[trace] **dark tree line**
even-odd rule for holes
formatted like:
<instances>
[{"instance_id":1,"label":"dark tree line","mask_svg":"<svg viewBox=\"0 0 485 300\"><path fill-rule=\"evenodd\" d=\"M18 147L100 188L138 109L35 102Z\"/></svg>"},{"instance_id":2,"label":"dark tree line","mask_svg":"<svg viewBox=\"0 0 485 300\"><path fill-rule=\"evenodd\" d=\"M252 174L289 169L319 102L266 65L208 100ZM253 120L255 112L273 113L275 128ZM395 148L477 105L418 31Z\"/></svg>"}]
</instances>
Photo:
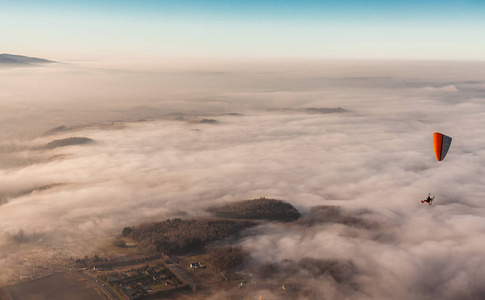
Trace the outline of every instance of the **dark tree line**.
<instances>
[{"instance_id":1,"label":"dark tree line","mask_svg":"<svg viewBox=\"0 0 485 300\"><path fill-rule=\"evenodd\" d=\"M220 271L225 271L241 265L244 261L249 255L246 251L244 251L242 247L238 246L223 246L219 247L215 247L211 248L207 251L209 255L207 260Z\"/></svg>"},{"instance_id":2,"label":"dark tree line","mask_svg":"<svg viewBox=\"0 0 485 300\"><path fill-rule=\"evenodd\" d=\"M354 265L351 261L330 259L317 259L305 257L297 261L289 260L284 260L278 263L269 263L263 264L258 267L258 276L266 279L270 278L274 279L287 280L291 277L293 280L302 279L314 279L323 277L334 280L338 283L348 284L352 284L353 277L356 273L356 269Z\"/></svg>"},{"instance_id":3,"label":"dark tree line","mask_svg":"<svg viewBox=\"0 0 485 300\"><path fill-rule=\"evenodd\" d=\"M348 111L340 107L332 108L325 108L311 107L309 108L305 108L305 111L309 113L327 114L336 113L341 113L346 112Z\"/></svg>"},{"instance_id":4,"label":"dark tree line","mask_svg":"<svg viewBox=\"0 0 485 300\"><path fill-rule=\"evenodd\" d=\"M91 143L95 142L92 139L84 137L70 137L68 138L55 140L51 142L48 143L45 147L45 148L50 149L67 146L74 145L79 145L84 144Z\"/></svg>"},{"instance_id":5,"label":"dark tree line","mask_svg":"<svg viewBox=\"0 0 485 300\"><path fill-rule=\"evenodd\" d=\"M204 247L207 243L228 237L242 230L242 229L256 225L256 223L251 221L245 220L207 219L198 219L182 220L177 218L175 219L167 219L166 221L140 225L133 227L125 227L122 232L123 235L129 237L138 242L138 249L145 255L150 255L154 253L162 253L166 255L179 254Z\"/></svg>"},{"instance_id":6,"label":"dark tree line","mask_svg":"<svg viewBox=\"0 0 485 300\"><path fill-rule=\"evenodd\" d=\"M261 198L259 199L242 201L222 206L209 208L209 210L215 217L237 219L248 219L261 220L280 221L289 222L297 220L302 215L289 203L279 200Z\"/></svg>"},{"instance_id":7,"label":"dark tree line","mask_svg":"<svg viewBox=\"0 0 485 300\"><path fill-rule=\"evenodd\" d=\"M348 212L344 211L341 207L337 206L328 206L323 205L319 206L312 207L307 215L299 220L297 224L303 225L312 226L316 224L325 223L338 223L354 227L366 229L370 229L377 228L379 225L376 223L370 221L365 218L365 211L361 212L353 213L356 215L352 215Z\"/></svg>"}]
</instances>

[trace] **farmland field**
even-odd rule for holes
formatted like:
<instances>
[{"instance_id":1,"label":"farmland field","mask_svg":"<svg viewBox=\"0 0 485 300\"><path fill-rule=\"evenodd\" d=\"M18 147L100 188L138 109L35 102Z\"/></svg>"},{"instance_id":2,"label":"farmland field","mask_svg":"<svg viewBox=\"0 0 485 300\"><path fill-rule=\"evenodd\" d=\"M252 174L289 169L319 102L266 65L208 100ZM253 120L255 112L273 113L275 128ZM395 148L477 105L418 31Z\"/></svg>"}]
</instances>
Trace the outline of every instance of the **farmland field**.
<instances>
[{"instance_id":1,"label":"farmland field","mask_svg":"<svg viewBox=\"0 0 485 300\"><path fill-rule=\"evenodd\" d=\"M59 299L82 300L103 300L104 298L86 282L79 277L63 273L57 273L50 276L35 280L7 287L6 289L13 299L14 300L40 300Z\"/></svg>"}]
</instances>

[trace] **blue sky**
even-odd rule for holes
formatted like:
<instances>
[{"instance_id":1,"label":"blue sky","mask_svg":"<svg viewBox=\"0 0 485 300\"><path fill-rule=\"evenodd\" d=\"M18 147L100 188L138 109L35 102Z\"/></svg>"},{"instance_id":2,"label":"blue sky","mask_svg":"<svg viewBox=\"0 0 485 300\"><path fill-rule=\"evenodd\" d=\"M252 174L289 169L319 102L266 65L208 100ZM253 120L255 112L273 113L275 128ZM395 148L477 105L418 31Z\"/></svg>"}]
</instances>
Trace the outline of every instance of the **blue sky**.
<instances>
[{"instance_id":1,"label":"blue sky","mask_svg":"<svg viewBox=\"0 0 485 300\"><path fill-rule=\"evenodd\" d=\"M287 1L213 1L131 1L61 1L57 0L37 1L0 1L0 52L77 59L102 59L107 56L188 57L310 58L327 59L427 59L450 60L485 60L485 40L483 36L485 25L485 1L382 1Z\"/></svg>"}]
</instances>

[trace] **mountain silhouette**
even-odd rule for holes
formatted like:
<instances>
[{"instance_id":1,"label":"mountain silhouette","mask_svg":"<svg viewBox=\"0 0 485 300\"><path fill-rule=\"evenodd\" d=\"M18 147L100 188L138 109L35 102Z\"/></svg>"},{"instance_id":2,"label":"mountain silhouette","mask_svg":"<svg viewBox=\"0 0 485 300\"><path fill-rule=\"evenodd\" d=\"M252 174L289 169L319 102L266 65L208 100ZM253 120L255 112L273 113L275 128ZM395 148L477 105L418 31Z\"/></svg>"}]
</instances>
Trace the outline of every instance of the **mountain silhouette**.
<instances>
[{"instance_id":1,"label":"mountain silhouette","mask_svg":"<svg viewBox=\"0 0 485 300\"><path fill-rule=\"evenodd\" d=\"M19 55L6 54L4 53L5 54L0 54L0 64L3 65L34 65L50 63L55 63L55 61L53 61L45 59L40 58L23 56Z\"/></svg>"}]
</instances>

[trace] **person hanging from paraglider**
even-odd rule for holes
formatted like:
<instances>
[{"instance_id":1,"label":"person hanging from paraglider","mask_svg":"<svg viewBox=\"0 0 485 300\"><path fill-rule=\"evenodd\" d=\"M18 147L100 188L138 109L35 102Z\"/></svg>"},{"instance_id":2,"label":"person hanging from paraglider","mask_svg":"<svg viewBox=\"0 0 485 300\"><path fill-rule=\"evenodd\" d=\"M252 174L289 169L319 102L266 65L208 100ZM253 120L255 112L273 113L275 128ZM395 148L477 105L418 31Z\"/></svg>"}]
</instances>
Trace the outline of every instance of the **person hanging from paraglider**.
<instances>
[{"instance_id":1,"label":"person hanging from paraglider","mask_svg":"<svg viewBox=\"0 0 485 300\"><path fill-rule=\"evenodd\" d=\"M441 133L437 132L433 133L433 144L436 158L438 161L442 161L445 157L447 154L451 144L452 140L452 138ZM431 205L435 197L436 196L431 196L431 193L429 193L426 199L421 201L421 203L428 203L428 205Z\"/></svg>"},{"instance_id":2,"label":"person hanging from paraglider","mask_svg":"<svg viewBox=\"0 0 485 300\"><path fill-rule=\"evenodd\" d=\"M421 201L422 203L427 202L429 206L430 204L431 206L433 199L434 201L435 196L432 196L432 198L430 193L429 193L426 199Z\"/></svg>"}]
</instances>

